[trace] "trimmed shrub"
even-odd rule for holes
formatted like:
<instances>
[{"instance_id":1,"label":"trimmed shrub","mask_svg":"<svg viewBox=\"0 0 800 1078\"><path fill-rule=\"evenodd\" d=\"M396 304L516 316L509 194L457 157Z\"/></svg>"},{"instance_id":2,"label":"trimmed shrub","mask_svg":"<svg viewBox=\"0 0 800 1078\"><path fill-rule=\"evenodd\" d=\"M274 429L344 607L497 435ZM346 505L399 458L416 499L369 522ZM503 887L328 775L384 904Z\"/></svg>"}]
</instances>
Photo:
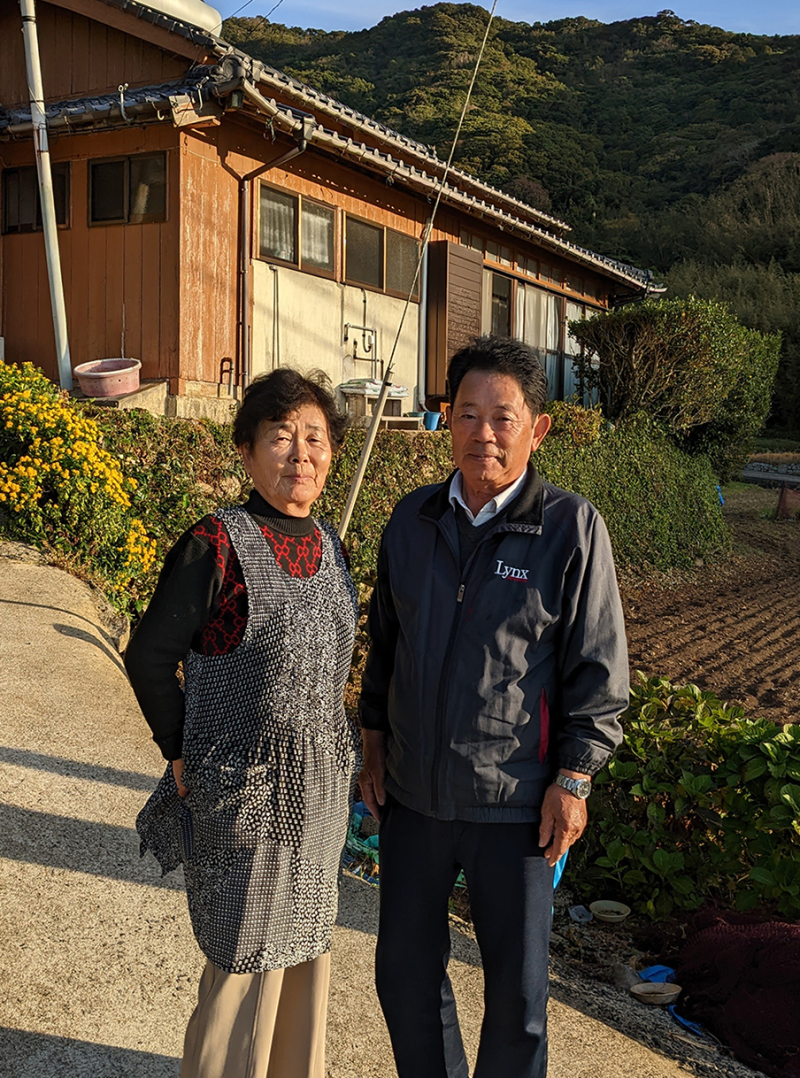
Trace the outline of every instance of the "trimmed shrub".
<instances>
[{"instance_id":1,"label":"trimmed shrub","mask_svg":"<svg viewBox=\"0 0 800 1078\"><path fill-rule=\"evenodd\" d=\"M711 692L701 692L695 685L676 688L663 678L646 679L642 674L631 692L631 705L622 718L625 742L607 767L597 775L590 805L593 824L572 855L571 884L580 894L621 898L638 911L660 920L677 910L694 910L707 901L745 911L759 906L789 918L800 918L800 725L779 726L768 721L747 719L742 708L726 706Z\"/></svg>"},{"instance_id":2,"label":"trimmed shrub","mask_svg":"<svg viewBox=\"0 0 800 1078\"><path fill-rule=\"evenodd\" d=\"M585 320L569 322L570 334L584 347L584 355L573 360L585 389L596 389L605 415L616 422L643 413L666 427L688 451L707 455L720 478L727 479L746 459L754 439L767 417L781 346L780 334L767 335L743 327L725 303L693 298L645 301Z\"/></svg>"}]
</instances>

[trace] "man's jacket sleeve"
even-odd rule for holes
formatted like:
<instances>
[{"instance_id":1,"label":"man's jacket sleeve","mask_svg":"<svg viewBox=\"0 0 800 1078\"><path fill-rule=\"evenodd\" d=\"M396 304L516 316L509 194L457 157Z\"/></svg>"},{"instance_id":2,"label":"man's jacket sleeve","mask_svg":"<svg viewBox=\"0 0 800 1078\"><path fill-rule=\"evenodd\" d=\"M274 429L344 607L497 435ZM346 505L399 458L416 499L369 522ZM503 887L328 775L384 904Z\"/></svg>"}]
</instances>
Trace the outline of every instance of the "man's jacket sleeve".
<instances>
[{"instance_id":1,"label":"man's jacket sleeve","mask_svg":"<svg viewBox=\"0 0 800 1078\"><path fill-rule=\"evenodd\" d=\"M559 663L560 693L557 727L557 761L559 767L592 775L600 770L621 741L623 731L618 717L629 703L629 671L623 615L608 532L600 515L593 512L588 529L587 542L576 547L566 574Z\"/></svg>"},{"instance_id":2,"label":"man's jacket sleeve","mask_svg":"<svg viewBox=\"0 0 800 1078\"><path fill-rule=\"evenodd\" d=\"M388 731L388 695L394 668L396 647L398 638L398 621L393 601L385 537L379 549L377 576L370 604L367 627L371 644L362 679L362 687L359 705L359 715L362 727L369 730Z\"/></svg>"}]
</instances>

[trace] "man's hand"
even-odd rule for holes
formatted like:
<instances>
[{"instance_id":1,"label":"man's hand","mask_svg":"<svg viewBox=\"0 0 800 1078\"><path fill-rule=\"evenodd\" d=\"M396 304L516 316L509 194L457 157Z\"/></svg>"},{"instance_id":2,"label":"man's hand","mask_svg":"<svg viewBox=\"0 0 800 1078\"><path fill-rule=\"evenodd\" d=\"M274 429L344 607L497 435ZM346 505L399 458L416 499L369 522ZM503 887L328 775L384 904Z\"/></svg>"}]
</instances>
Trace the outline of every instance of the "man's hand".
<instances>
[{"instance_id":1,"label":"man's hand","mask_svg":"<svg viewBox=\"0 0 800 1078\"><path fill-rule=\"evenodd\" d=\"M386 767L386 735L381 731L363 729L362 733L363 749L363 768L359 776L359 782L364 802L374 817L380 822L380 808L385 804L386 796L384 783Z\"/></svg>"},{"instance_id":2,"label":"man's hand","mask_svg":"<svg viewBox=\"0 0 800 1078\"><path fill-rule=\"evenodd\" d=\"M539 846L546 847L544 855L549 865L553 868L567 851L581 836L586 827L588 816L586 801L579 798L553 783L546 791L542 807L542 816L539 831ZM590 778L588 775L565 771L564 774L574 778Z\"/></svg>"},{"instance_id":3,"label":"man's hand","mask_svg":"<svg viewBox=\"0 0 800 1078\"><path fill-rule=\"evenodd\" d=\"M181 798L185 798L189 792L187 787L182 783L182 777L184 768L183 759L172 760L172 770L174 779L176 783L178 793Z\"/></svg>"}]
</instances>

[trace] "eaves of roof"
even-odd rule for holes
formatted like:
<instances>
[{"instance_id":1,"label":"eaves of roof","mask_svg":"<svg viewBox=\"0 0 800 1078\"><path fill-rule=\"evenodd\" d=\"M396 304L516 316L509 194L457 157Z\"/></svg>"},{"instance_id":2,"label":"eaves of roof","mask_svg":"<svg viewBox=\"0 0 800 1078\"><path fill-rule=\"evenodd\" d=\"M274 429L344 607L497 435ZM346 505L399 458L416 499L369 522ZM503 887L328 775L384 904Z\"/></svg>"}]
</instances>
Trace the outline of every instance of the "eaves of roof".
<instances>
[{"instance_id":1,"label":"eaves of roof","mask_svg":"<svg viewBox=\"0 0 800 1078\"><path fill-rule=\"evenodd\" d=\"M464 191L447 181L442 188L442 200L474 216L480 216L507 232L525 236L535 242L632 287L635 294L652 289L652 276L649 272L588 250L552 233L539 225L508 212L491 202ZM381 174L391 183L398 183L434 198L441 186L441 178L371 146L343 136L337 132L314 123L302 125L296 110L287 108L274 100L261 98L262 105L277 125L292 135L304 125L304 135L311 144L336 156L347 158L350 163Z\"/></svg>"},{"instance_id":2,"label":"eaves of roof","mask_svg":"<svg viewBox=\"0 0 800 1078\"><path fill-rule=\"evenodd\" d=\"M215 102L215 89L225 90L231 70L218 65L193 68L191 75L169 83L47 104L46 111L48 130L81 130L148 122L178 122L182 111L191 111L193 119L221 115L222 110ZM249 85L249 98L285 132L296 137L301 132L309 143L322 151L347 160L349 164L381 175L387 183L401 185L431 199L438 194L442 178L372 146L356 141L318 123L314 115L264 97ZM581 247L529 220L524 219L447 181L442 189L442 201L474 217L479 217L509 233L520 235L631 287L635 295L652 288L652 278L649 273ZM30 135L32 130L30 107L12 110L0 110L0 139Z\"/></svg>"},{"instance_id":3,"label":"eaves of roof","mask_svg":"<svg viewBox=\"0 0 800 1078\"><path fill-rule=\"evenodd\" d=\"M88 125L96 126L123 125L134 122L173 120L172 110L191 106L198 111L208 108L208 103L201 95L203 83L209 80L209 68L196 68L190 77L160 85L128 89L119 92L48 103L44 110L49 131L65 128L79 129ZM0 108L0 137L16 137L31 133L32 127L30 107L9 110Z\"/></svg>"}]
</instances>

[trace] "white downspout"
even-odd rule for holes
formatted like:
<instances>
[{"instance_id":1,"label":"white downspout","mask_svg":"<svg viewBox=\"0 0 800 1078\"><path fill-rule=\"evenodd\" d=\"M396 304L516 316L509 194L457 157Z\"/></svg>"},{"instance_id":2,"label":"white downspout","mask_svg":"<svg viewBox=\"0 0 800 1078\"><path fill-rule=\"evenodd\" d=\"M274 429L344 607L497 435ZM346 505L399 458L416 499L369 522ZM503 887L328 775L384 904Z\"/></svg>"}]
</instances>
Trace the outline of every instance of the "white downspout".
<instances>
[{"instance_id":1,"label":"white downspout","mask_svg":"<svg viewBox=\"0 0 800 1078\"><path fill-rule=\"evenodd\" d=\"M28 82L42 217L60 383L62 389L71 390L73 385L59 247L51 166L44 103L44 98L34 0L20 0Z\"/></svg>"}]
</instances>

